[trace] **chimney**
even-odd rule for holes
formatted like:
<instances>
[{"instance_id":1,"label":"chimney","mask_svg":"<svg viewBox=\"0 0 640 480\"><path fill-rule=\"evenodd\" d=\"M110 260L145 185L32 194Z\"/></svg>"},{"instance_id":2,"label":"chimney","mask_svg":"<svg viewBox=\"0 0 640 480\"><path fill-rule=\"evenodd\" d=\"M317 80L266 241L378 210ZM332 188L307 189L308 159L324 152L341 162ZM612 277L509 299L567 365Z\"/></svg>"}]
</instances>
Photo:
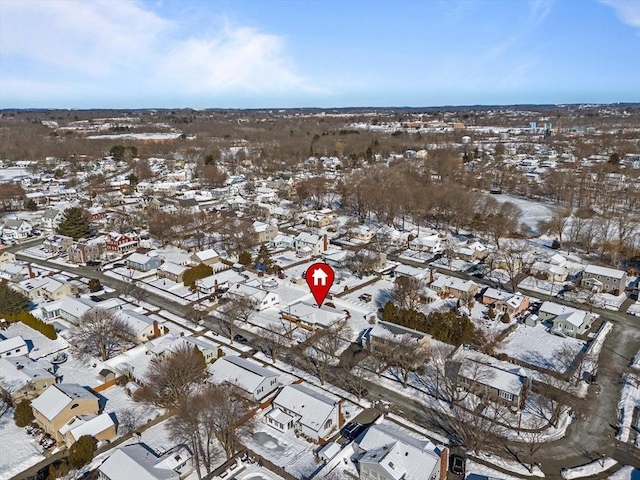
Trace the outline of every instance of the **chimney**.
<instances>
[{"instance_id":1,"label":"chimney","mask_svg":"<svg viewBox=\"0 0 640 480\"><path fill-rule=\"evenodd\" d=\"M217 291L218 289L218 280L216 279L214 279L214 290Z\"/></svg>"},{"instance_id":2,"label":"chimney","mask_svg":"<svg viewBox=\"0 0 640 480\"><path fill-rule=\"evenodd\" d=\"M327 251L328 249L328 238L326 234L324 234L323 239L323 251Z\"/></svg>"},{"instance_id":3,"label":"chimney","mask_svg":"<svg viewBox=\"0 0 640 480\"><path fill-rule=\"evenodd\" d=\"M185 332L181 331L179 336L182 337L184 337L184 333Z\"/></svg>"},{"instance_id":4,"label":"chimney","mask_svg":"<svg viewBox=\"0 0 640 480\"><path fill-rule=\"evenodd\" d=\"M154 338L160 336L160 331L159 329L157 320L154 320L153 323L153 334Z\"/></svg>"},{"instance_id":5,"label":"chimney","mask_svg":"<svg viewBox=\"0 0 640 480\"><path fill-rule=\"evenodd\" d=\"M29 277L30 279L35 278L35 275L32 269L31 263L28 264L28 269Z\"/></svg>"}]
</instances>

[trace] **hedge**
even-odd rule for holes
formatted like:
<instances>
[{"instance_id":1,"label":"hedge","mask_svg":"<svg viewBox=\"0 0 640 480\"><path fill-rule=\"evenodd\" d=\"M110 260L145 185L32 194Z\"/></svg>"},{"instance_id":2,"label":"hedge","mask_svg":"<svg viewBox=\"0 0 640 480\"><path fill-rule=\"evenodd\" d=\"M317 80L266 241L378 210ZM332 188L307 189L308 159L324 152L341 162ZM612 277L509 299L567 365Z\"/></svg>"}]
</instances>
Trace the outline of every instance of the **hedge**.
<instances>
[{"instance_id":1,"label":"hedge","mask_svg":"<svg viewBox=\"0 0 640 480\"><path fill-rule=\"evenodd\" d=\"M54 326L43 321L37 318L27 311L23 311L17 314L12 314L6 315L6 320L10 323L18 322L19 321L44 335L48 338L53 340L57 339L57 334Z\"/></svg>"}]
</instances>

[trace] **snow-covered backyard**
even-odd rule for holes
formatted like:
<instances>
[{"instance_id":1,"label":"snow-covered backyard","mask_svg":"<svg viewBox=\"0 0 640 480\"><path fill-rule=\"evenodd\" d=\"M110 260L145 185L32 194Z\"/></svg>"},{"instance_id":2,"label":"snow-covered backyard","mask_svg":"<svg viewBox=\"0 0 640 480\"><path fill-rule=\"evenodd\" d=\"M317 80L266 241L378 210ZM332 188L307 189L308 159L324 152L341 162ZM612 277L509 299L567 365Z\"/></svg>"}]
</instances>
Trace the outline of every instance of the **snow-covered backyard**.
<instances>
[{"instance_id":1,"label":"snow-covered backyard","mask_svg":"<svg viewBox=\"0 0 640 480\"><path fill-rule=\"evenodd\" d=\"M553 213L553 207L542 203L526 199L505 194L496 194L490 196L501 203L510 202L519 207L522 212L522 217L520 218L520 222L525 224L534 231L537 231L538 223L541 221L548 221Z\"/></svg>"},{"instance_id":2,"label":"snow-covered backyard","mask_svg":"<svg viewBox=\"0 0 640 480\"><path fill-rule=\"evenodd\" d=\"M13 410L11 409L4 414L0 419L0 464L0 480L6 480L44 459L43 450L33 437L27 433L25 429L17 427L13 420Z\"/></svg>"}]
</instances>

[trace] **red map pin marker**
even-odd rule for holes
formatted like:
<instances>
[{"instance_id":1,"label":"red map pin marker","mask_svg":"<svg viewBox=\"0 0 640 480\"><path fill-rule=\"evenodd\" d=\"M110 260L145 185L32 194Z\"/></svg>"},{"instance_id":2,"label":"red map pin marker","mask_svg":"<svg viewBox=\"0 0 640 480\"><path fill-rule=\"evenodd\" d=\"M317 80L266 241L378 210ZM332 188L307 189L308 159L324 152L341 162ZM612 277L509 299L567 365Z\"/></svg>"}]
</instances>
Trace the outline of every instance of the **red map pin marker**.
<instances>
[{"instance_id":1,"label":"red map pin marker","mask_svg":"<svg viewBox=\"0 0 640 480\"><path fill-rule=\"evenodd\" d=\"M315 263L307 269L305 277L307 283L319 307L321 306L324 301L335 278L334 270L328 265L324 263Z\"/></svg>"}]
</instances>

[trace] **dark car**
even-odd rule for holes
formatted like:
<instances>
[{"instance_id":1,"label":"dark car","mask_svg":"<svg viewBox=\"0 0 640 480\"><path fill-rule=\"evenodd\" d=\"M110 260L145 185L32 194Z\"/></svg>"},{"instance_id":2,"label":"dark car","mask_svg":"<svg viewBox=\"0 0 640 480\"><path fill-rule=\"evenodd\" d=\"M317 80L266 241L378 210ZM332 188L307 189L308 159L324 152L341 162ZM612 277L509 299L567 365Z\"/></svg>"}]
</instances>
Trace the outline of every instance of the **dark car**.
<instances>
[{"instance_id":1,"label":"dark car","mask_svg":"<svg viewBox=\"0 0 640 480\"><path fill-rule=\"evenodd\" d=\"M103 300L102 298L94 295L92 295L91 297L90 295L90 300L97 303L104 301Z\"/></svg>"},{"instance_id":2,"label":"dark car","mask_svg":"<svg viewBox=\"0 0 640 480\"><path fill-rule=\"evenodd\" d=\"M462 456L453 454L450 459L450 471L457 475L465 476L466 469L465 466L465 460Z\"/></svg>"},{"instance_id":3,"label":"dark car","mask_svg":"<svg viewBox=\"0 0 640 480\"><path fill-rule=\"evenodd\" d=\"M125 263L114 263L113 266L115 268L120 268L125 267Z\"/></svg>"},{"instance_id":4,"label":"dark car","mask_svg":"<svg viewBox=\"0 0 640 480\"><path fill-rule=\"evenodd\" d=\"M356 439L366 428L364 425L353 422L349 422L344 428L342 434L343 438L347 440L352 441Z\"/></svg>"},{"instance_id":5,"label":"dark car","mask_svg":"<svg viewBox=\"0 0 640 480\"><path fill-rule=\"evenodd\" d=\"M238 334L237 333L234 337L234 341L235 341L242 344L247 344L248 341L247 338L242 335Z\"/></svg>"},{"instance_id":6,"label":"dark car","mask_svg":"<svg viewBox=\"0 0 640 480\"><path fill-rule=\"evenodd\" d=\"M91 266L96 267L101 265L103 263L99 261L87 261L86 264L87 266Z\"/></svg>"}]
</instances>

